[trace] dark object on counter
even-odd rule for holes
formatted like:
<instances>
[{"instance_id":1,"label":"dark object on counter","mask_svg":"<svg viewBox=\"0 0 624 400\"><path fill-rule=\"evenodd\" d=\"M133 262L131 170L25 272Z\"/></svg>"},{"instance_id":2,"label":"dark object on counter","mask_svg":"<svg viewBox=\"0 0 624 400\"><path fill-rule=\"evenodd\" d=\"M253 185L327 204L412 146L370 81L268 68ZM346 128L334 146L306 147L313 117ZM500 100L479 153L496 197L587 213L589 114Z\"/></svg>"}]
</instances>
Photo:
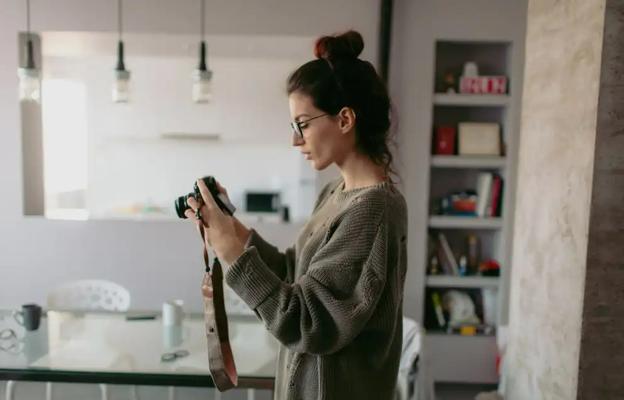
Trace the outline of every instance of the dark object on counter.
<instances>
[{"instance_id":1,"label":"dark object on counter","mask_svg":"<svg viewBox=\"0 0 624 400\"><path fill-rule=\"evenodd\" d=\"M245 211L252 213L278 213L280 210L280 194L277 192L245 192Z\"/></svg>"},{"instance_id":2,"label":"dark object on counter","mask_svg":"<svg viewBox=\"0 0 624 400\"><path fill-rule=\"evenodd\" d=\"M289 212L289 208L288 206L284 206L281 208L282 216L282 222L289 222L290 220Z\"/></svg>"},{"instance_id":3,"label":"dark object on counter","mask_svg":"<svg viewBox=\"0 0 624 400\"><path fill-rule=\"evenodd\" d=\"M219 192L215 179L211 176L207 176L202 178L220 209L229 215L233 215L236 209L230 202L225 194ZM190 208L188 204L188 200L191 196L201 203L202 201L201 193L197 185L196 181L193 186L193 192L179 197L175 202L175 206L176 212L179 218L186 219L185 211Z\"/></svg>"},{"instance_id":4,"label":"dark object on counter","mask_svg":"<svg viewBox=\"0 0 624 400\"><path fill-rule=\"evenodd\" d=\"M24 304L21 311L17 311L13 313L14 318L18 324L22 325L27 331L34 331L38 329L40 324L42 313L42 309L40 305L34 304Z\"/></svg>"},{"instance_id":5,"label":"dark object on counter","mask_svg":"<svg viewBox=\"0 0 624 400\"><path fill-rule=\"evenodd\" d=\"M127 321L131 321L150 320L154 320L159 315L156 313L146 312L148 313L128 313L125 317Z\"/></svg>"}]
</instances>

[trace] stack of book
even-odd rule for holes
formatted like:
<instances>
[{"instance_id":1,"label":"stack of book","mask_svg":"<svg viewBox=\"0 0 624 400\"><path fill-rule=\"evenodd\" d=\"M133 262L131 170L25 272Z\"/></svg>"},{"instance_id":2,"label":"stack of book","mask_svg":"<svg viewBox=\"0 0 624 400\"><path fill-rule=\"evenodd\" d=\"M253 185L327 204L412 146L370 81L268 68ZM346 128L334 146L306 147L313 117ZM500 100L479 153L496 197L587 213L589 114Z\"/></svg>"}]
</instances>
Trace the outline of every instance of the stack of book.
<instances>
[{"instance_id":1,"label":"stack of book","mask_svg":"<svg viewBox=\"0 0 624 400\"><path fill-rule=\"evenodd\" d=\"M502 210L503 186L503 180L501 176L497 174L488 172L483 172L478 175L477 182L477 194L478 196L476 212L478 217L497 217L501 216Z\"/></svg>"}]
</instances>

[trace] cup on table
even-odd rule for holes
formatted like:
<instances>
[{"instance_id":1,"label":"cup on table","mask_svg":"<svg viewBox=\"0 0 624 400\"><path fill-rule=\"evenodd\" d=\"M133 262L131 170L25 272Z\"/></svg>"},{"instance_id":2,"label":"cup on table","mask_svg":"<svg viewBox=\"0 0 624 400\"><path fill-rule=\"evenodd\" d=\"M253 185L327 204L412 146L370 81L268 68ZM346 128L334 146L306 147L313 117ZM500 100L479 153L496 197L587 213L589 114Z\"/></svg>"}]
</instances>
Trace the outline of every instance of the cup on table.
<instances>
[{"instance_id":1,"label":"cup on table","mask_svg":"<svg viewBox=\"0 0 624 400\"><path fill-rule=\"evenodd\" d=\"M27 331L34 331L38 329L40 324L42 313L42 309L40 305L34 304L23 304L21 311L14 311L13 316L15 320L18 324L23 326Z\"/></svg>"},{"instance_id":2,"label":"cup on table","mask_svg":"<svg viewBox=\"0 0 624 400\"><path fill-rule=\"evenodd\" d=\"M183 300L171 300L163 303L162 310L162 322L164 326L168 326L181 327L183 321L184 315L183 304Z\"/></svg>"}]
</instances>

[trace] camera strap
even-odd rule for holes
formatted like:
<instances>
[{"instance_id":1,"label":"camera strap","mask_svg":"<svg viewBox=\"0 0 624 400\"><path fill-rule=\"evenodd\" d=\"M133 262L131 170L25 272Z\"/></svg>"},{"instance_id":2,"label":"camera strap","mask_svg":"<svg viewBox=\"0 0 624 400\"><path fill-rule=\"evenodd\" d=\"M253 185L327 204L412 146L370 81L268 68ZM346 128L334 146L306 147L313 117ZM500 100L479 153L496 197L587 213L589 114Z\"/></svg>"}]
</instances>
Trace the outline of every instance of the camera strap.
<instances>
[{"instance_id":1,"label":"camera strap","mask_svg":"<svg viewBox=\"0 0 624 400\"><path fill-rule=\"evenodd\" d=\"M210 267L208 250L204 238L205 234L203 226L200 230L204 247L203 256L206 269L202 284L202 291L204 306L204 314L207 342L210 374L217 389L223 391L236 387L238 383L238 377L233 355L229 341L228 324L225 306L223 284L223 270L218 258L214 258L212 268Z\"/></svg>"}]
</instances>

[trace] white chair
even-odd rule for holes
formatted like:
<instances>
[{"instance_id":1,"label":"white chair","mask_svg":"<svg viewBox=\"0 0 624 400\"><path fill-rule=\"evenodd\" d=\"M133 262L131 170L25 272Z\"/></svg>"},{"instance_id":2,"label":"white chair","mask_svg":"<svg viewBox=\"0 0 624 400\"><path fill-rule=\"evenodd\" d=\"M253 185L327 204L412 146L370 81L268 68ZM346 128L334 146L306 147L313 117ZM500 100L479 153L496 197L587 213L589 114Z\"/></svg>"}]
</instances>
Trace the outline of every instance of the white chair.
<instances>
[{"instance_id":1,"label":"white chair","mask_svg":"<svg viewBox=\"0 0 624 400\"><path fill-rule=\"evenodd\" d=\"M81 280L70 282L62 285L48 294L47 305L49 309L62 310L103 311L108 311L127 312L130 306L130 295L127 289L113 282L102 280Z\"/></svg>"},{"instance_id":2,"label":"white chair","mask_svg":"<svg viewBox=\"0 0 624 400\"><path fill-rule=\"evenodd\" d=\"M409 318L403 317L403 335L402 350L397 382L397 388L395 398L397 400L433 400L435 397L433 383L428 373L427 362L426 355L423 348L423 340L422 331L418 323L414 320Z\"/></svg>"},{"instance_id":3,"label":"white chair","mask_svg":"<svg viewBox=\"0 0 624 400\"><path fill-rule=\"evenodd\" d=\"M127 312L130 306L130 294L128 290L116 283L104 280L79 280L66 283L60 286L49 293L47 299L47 308L56 310L89 311L106 311ZM5 396L6 400L14 400L15 385L15 381L8 381L7 383ZM99 384L102 400L108 400L108 386L105 384ZM46 382L46 400L52 400L52 382ZM131 393L133 400L138 398L135 386L131 386Z\"/></svg>"}]
</instances>

